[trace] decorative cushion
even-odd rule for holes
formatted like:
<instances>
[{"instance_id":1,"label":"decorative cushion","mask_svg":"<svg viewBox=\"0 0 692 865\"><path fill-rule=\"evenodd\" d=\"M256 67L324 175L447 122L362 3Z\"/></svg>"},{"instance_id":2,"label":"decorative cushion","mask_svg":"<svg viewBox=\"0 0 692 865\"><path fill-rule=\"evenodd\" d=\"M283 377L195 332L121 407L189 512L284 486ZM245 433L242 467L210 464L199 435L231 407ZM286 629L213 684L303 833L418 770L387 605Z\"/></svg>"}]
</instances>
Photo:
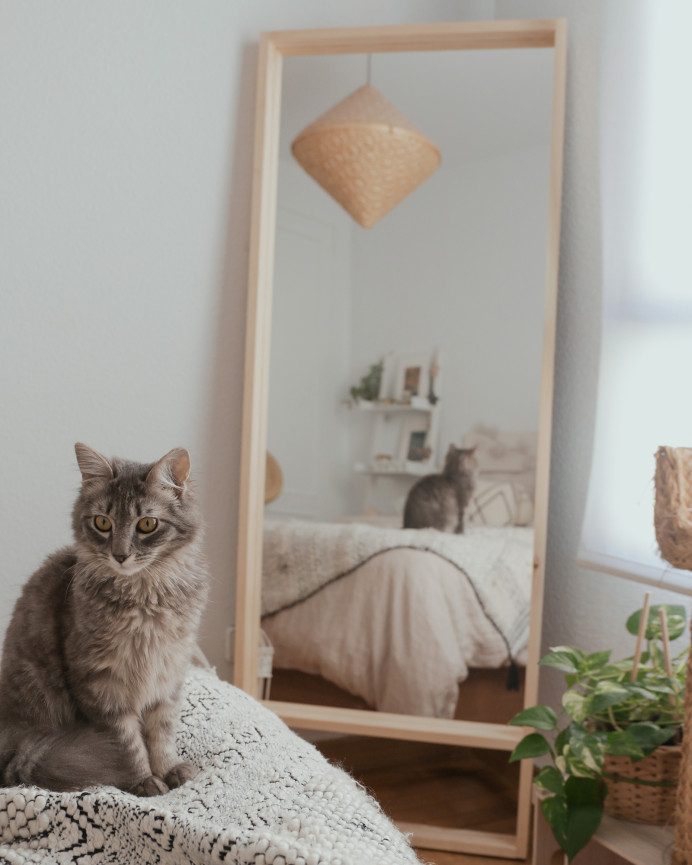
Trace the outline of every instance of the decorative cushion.
<instances>
[{"instance_id":1,"label":"decorative cushion","mask_svg":"<svg viewBox=\"0 0 692 865\"><path fill-rule=\"evenodd\" d=\"M475 455L478 465L479 477L485 481L508 482L515 486L520 485L532 503L535 495L535 477L537 457L537 431L522 432L506 431L481 425L477 425L463 436L463 444L465 448L476 447ZM526 517L522 515L520 525L529 524L533 518L532 513L525 523Z\"/></svg>"},{"instance_id":2,"label":"decorative cushion","mask_svg":"<svg viewBox=\"0 0 692 865\"><path fill-rule=\"evenodd\" d=\"M522 485L514 482L485 480L481 478L477 481L474 493L465 514L465 522L470 525L481 525L499 527L516 525L521 526L530 525L533 518L533 506L530 496Z\"/></svg>"}]
</instances>

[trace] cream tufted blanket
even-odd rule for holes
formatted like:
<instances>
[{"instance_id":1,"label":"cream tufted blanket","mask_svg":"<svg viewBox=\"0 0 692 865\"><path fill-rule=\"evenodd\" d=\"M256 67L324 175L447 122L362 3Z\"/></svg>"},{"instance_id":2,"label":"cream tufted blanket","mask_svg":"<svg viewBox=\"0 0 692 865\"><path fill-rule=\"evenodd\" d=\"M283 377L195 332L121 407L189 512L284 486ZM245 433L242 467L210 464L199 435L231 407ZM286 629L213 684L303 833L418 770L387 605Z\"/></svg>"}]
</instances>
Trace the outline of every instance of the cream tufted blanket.
<instances>
[{"instance_id":1,"label":"cream tufted blanket","mask_svg":"<svg viewBox=\"0 0 692 865\"><path fill-rule=\"evenodd\" d=\"M56 793L32 787L0 790L0 864L39 863L43 865L101 865L106 862L121 865L177 865L181 863L252 863L256 865L412 865L418 861L406 839L384 815L375 801L345 772L328 764L315 748L291 732L280 719L244 693L219 680L211 670L191 670L186 681L178 738L180 755L200 767L199 774L181 788L154 798L139 798L107 786L76 793Z\"/></svg>"},{"instance_id":2,"label":"cream tufted blanket","mask_svg":"<svg viewBox=\"0 0 692 865\"><path fill-rule=\"evenodd\" d=\"M531 528L509 527L504 528L469 526L461 536L429 529L392 529L357 523L339 524L290 520L265 527L263 552L262 616L273 615L313 596L324 587L350 575L365 564L390 551L408 549L429 553L452 564L457 571L459 580L468 582L476 597L482 613L504 642L510 658L516 658L526 645L528 637L533 550L533 532ZM429 594L436 591L435 582L427 580L424 568L419 574L419 582Z\"/></svg>"}]
</instances>

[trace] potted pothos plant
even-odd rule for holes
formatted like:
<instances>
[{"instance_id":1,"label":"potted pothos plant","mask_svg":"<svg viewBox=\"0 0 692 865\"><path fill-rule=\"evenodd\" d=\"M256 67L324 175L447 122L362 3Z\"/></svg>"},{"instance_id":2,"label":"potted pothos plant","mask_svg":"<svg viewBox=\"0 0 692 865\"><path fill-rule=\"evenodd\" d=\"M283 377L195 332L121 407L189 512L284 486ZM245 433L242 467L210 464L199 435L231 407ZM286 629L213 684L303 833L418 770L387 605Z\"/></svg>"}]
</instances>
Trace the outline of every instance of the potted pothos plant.
<instances>
[{"instance_id":1,"label":"potted pothos plant","mask_svg":"<svg viewBox=\"0 0 692 865\"><path fill-rule=\"evenodd\" d=\"M521 740L510 757L511 762L526 758L550 758L552 765L545 765L533 781L544 792L539 805L557 841L570 861L598 830L609 791L617 783L645 785L638 789L664 790L669 799L674 799L675 777L652 781L638 776L626 778L611 768L617 761L636 764L681 743L687 648L675 658L670 657L668 644L686 631L686 608L676 605L658 605L650 608L645 620L640 609L627 619L627 630L638 637L643 651L621 661L611 661L611 651L586 652L571 646L554 647L539 663L565 672L567 687L562 697L562 712L558 715L550 706L540 705L521 711L510 723L536 729Z\"/></svg>"}]
</instances>

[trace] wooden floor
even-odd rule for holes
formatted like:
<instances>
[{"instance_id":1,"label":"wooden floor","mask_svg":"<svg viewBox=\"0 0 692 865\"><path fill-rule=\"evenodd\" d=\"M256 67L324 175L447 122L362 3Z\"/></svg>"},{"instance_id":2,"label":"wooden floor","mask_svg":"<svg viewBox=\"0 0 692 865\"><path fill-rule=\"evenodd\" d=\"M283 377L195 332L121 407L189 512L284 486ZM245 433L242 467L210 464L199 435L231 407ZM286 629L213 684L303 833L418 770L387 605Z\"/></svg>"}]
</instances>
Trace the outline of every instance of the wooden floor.
<instances>
[{"instance_id":1,"label":"wooden floor","mask_svg":"<svg viewBox=\"0 0 692 865\"><path fill-rule=\"evenodd\" d=\"M507 833L515 832L518 766L508 764L506 752L484 751L429 744L354 736L320 741L315 744L329 760L340 765L356 778L378 799L384 810L393 820ZM437 865L491 865L518 861L418 849L420 861Z\"/></svg>"}]
</instances>

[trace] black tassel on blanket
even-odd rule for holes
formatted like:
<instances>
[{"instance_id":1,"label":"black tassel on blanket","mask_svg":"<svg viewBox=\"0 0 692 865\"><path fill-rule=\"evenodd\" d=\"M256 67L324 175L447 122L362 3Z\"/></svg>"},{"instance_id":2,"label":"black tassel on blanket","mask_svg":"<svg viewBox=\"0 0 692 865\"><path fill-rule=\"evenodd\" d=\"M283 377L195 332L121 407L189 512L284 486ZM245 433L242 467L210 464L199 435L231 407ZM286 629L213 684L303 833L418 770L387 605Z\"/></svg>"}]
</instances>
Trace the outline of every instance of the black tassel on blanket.
<instances>
[{"instance_id":1,"label":"black tassel on blanket","mask_svg":"<svg viewBox=\"0 0 692 865\"><path fill-rule=\"evenodd\" d=\"M519 668L515 661L511 658L509 669L507 686L507 690L518 691L520 686L520 679Z\"/></svg>"}]
</instances>

